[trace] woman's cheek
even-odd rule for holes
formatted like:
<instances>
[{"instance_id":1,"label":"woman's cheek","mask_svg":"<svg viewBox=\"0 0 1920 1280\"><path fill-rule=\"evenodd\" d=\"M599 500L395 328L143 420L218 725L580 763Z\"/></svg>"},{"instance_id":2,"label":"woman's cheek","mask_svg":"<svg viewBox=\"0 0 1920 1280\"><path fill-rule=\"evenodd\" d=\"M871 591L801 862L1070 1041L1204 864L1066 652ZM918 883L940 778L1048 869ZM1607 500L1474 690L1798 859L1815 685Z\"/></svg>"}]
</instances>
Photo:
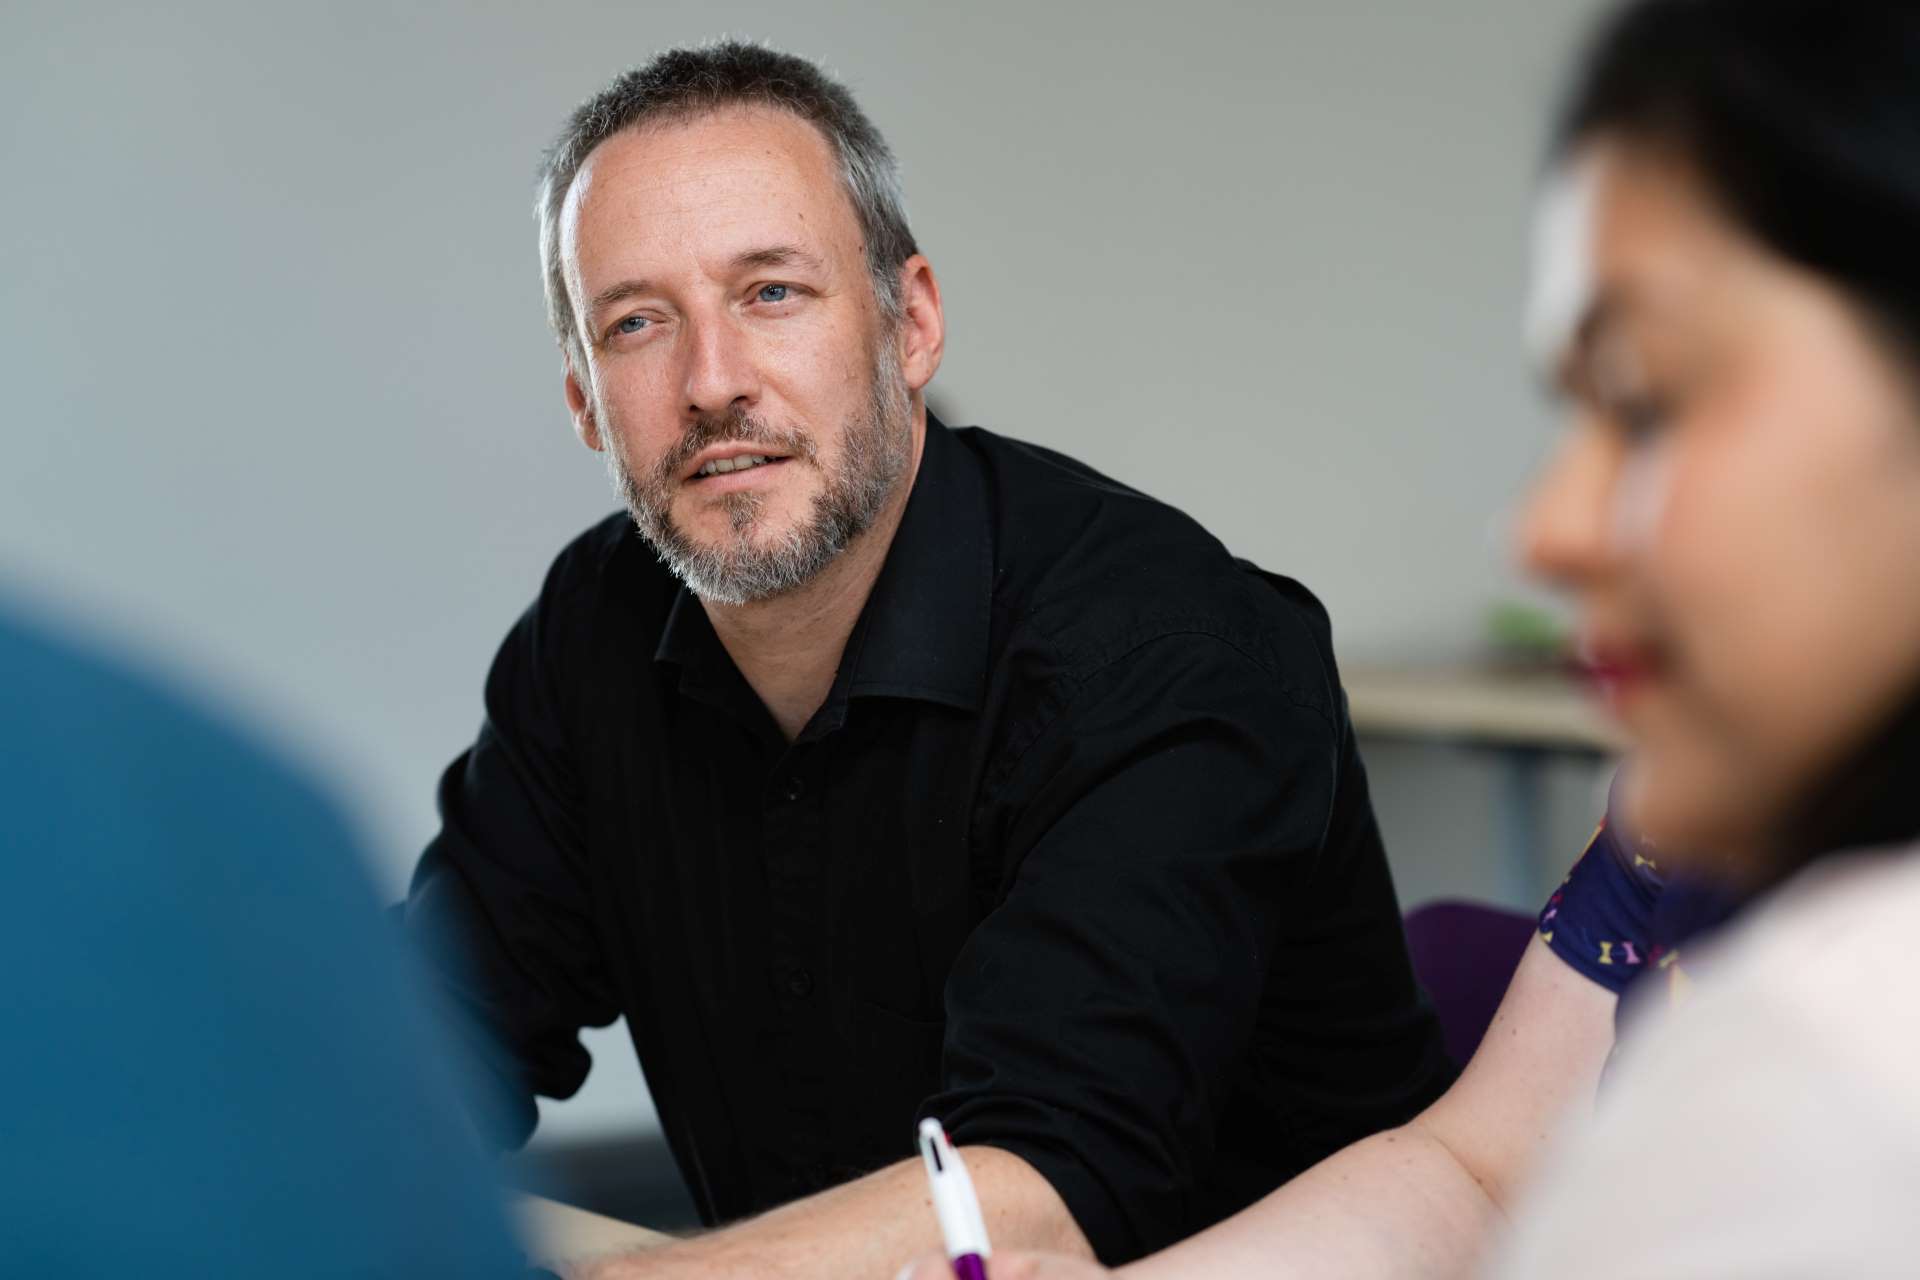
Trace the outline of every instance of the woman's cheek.
<instances>
[{"instance_id":1,"label":"woman's cheek","mask_svg":"<svg viewBox=\"0 0 1920 1280\"><path fill-rule=\"evenodd\" d=\"M1610 517L1611 535L1617 547L1634 561L1641 561L1657 548L1666 519L1673 486L1675 466L1675 450L1670 442L1664 440L1639 445L1628 450L1618 470Z\"/></svg>"}]
</instances>

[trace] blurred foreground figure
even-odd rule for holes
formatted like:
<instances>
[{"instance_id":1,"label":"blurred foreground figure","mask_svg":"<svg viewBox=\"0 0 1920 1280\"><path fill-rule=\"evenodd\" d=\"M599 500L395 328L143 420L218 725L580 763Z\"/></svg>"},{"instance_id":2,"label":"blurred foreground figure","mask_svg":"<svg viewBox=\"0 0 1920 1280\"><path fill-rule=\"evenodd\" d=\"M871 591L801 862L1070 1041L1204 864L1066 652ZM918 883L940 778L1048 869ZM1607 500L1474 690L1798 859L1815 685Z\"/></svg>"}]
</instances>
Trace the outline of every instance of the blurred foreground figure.
<instances>
[{"instance_id":1,"label":"blurred foreground figure","mask_svg":"<svg viewBox=\"0 0 1920 1280\"><path fill-rule=\"evenodd\" d=\"M5 813L5 893L0 895L0 964L6 975L0 1167L0 1270L21 1277L509 1277L520 1273L498 1203L416 1010L347 834L331 807L259 750L148 685L0 618L0 813Z\"/></svg>"},{"instance_id":2,"label":"blurred foreground figure","mask_svg":"<svg viewBox=\"0 0 1920 1280\"><path fill-rule=\"evenodd\" d=\"M1498 1274L1515 1277L1914 1275L1910 1215L1920 1180L1920 975L1905 948L1920 918L1920 355L1920 5L1859 0L1656 0L1620 10L1592 50L1556 139L1530 329L1537 353L1577 410L1563 450L1536 492L1522 536L1530 568L1578 597L1584 654L1636 743L1607 827L1548 909L1493 1028L1459 1083L1414 1123L1344 1151L1237 1217L1128 1271L1150 1277L1459 1275L1473 1271L1509 1213L1518 1227ZM1581 1128L1612 1044L1609 973L1637 968L1620 1067L1601 1085L1597 1124ZM994 1280L1072 1280L1093 1270L1070 1260L1000 1258ZM1701 947L1700 929L1745 902L1733 932Z\"/></svg>"}]
</instances>

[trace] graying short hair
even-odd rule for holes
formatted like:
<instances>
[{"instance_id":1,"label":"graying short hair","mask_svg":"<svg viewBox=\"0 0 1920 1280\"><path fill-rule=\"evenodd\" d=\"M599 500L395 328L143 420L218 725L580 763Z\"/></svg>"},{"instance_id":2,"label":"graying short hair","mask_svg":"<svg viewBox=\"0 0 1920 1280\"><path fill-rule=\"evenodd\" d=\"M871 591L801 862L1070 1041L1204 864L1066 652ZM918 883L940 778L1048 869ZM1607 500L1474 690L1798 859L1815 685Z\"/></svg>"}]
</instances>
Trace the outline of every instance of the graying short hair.
<instances>
[{"instance_id":1,"label":"graying short hair","mask_svg":"<svg viewBox=\"0 0 1920 1280\"><path fill-rule=\"evenodd\" d=\"M593 149L620 132L651 122L683 122L735 106L763 106L787 111L819 128L838 160L840 177L861 226L869 272L881 314L893 321L903 314L899 268L918 251L907 221L895 160L885 141L845 88L807 60L749 42L725 41L704 46L670 50L623 74L576 109L543 158L536 209L549 324L578 372L584 375L584 355L560 257L559 222L568 191Z\"/></svg>"}]
</instances>

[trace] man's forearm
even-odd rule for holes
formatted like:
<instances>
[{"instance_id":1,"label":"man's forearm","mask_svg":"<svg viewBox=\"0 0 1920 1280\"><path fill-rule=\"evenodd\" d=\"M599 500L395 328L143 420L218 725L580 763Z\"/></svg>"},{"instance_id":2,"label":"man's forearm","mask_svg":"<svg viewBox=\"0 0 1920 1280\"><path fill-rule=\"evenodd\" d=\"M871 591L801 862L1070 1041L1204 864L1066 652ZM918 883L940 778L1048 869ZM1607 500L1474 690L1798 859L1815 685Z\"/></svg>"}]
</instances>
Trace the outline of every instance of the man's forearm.
<instances>
[{"instance_id":1,"label":"man's forearm","mask_svg":"<svg viewBox=\"0 0 1920 1280\"><path fill-rule=\"evenodd\" d=\"M1254 1206L1183 1243L1123 1269L1120 1274L1140 1280L1190 1280L1194 1278L1282 1280L1335 1275L1356 1280L1374 1277L1448 1277L1469 1275L1502 1216L1490 1194L1437 1137L1417 1122L1350 1146L1277 1190Z\"/></svg>"},{"instance_id":2,"label":"man's forearm","mask_svg":"<svg viewBox=\"0 0 1920 1280\"><path fill-rule=\"evenodd\" d=\"M649 1250L569 1266L570 1280L678 1280L679 1276L721 1280L774 1277L784 1280L891 1280L904 1260L942 1245L922 1165L917 1159L902 1162L856 1181L795 1202L745 1222L700 1237ZM1089 1245L1054 1188L1023 1159L987 1146L964 1149L990 1235L997 1246L1092 1256Z\"/></svg>"}]
</instances>

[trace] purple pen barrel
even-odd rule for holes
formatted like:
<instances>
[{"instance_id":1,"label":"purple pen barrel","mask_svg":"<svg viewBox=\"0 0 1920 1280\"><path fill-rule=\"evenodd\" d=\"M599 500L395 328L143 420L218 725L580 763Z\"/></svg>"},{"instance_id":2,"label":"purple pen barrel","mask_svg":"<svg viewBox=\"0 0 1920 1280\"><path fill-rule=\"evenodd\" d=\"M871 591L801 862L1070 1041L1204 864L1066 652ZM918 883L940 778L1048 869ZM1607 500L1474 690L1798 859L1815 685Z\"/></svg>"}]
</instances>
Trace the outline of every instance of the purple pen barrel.
<instances>
[{"instance_id":1,"label":"purple pen barrel","mask_svg":"<svg viewBox=\"0 0 1920 1280\"><path fill-rule=\"evenodd\" d=\"M979 1254L967 1253L951 1259L952 1267L956 1280L987 1280L986 1265Z\"/></svg>"}]
</instances>

